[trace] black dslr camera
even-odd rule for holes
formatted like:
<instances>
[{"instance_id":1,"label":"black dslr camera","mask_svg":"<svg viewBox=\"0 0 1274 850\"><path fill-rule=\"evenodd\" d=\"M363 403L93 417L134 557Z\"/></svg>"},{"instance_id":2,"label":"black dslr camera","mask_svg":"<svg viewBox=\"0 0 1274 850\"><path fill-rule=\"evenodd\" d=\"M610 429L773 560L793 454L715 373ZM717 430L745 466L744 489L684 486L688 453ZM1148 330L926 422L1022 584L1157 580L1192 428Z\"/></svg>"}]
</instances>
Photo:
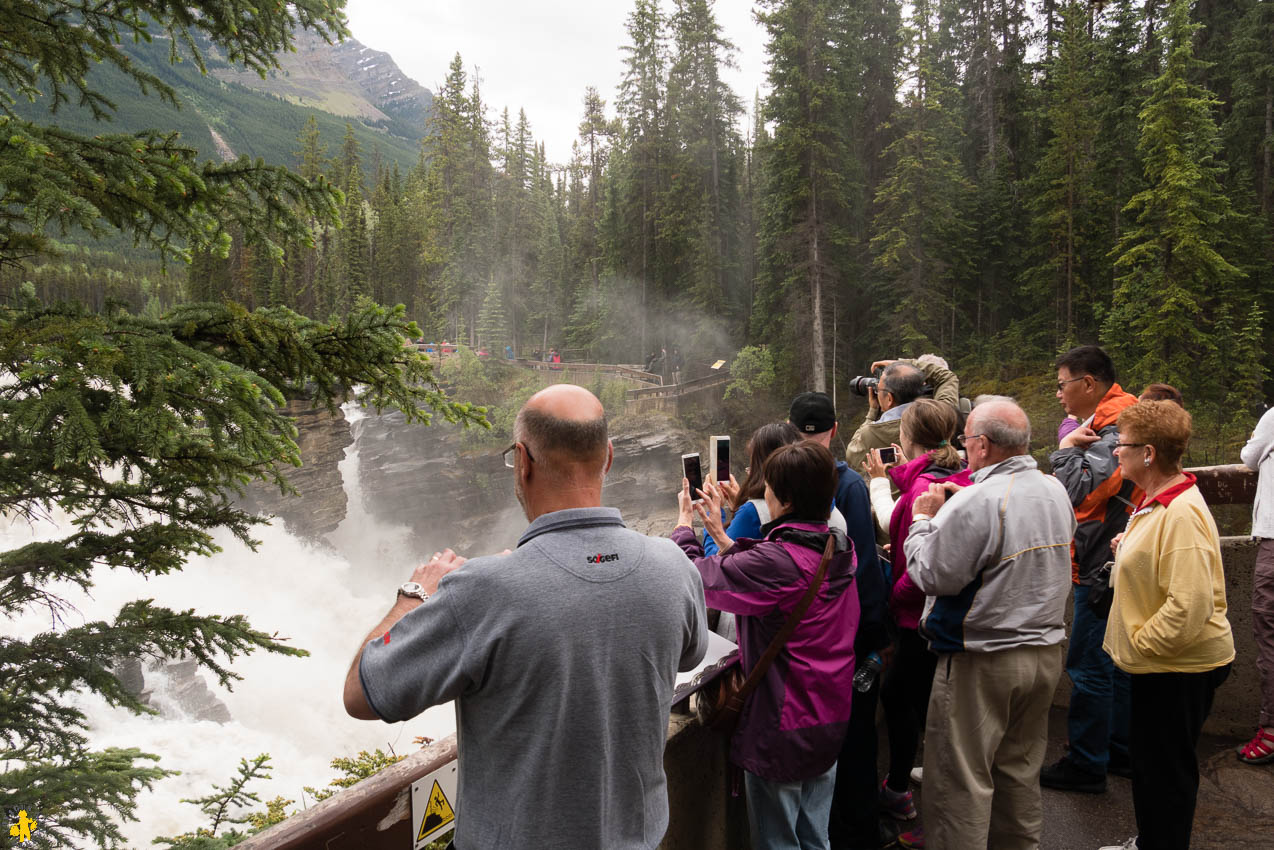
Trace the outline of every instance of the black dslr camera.
<instances>
[{"instance_id":1,"label":"black dslr camera","mask_svg":"<svg viewBox=\"0 0 1274 850\"><path fill-rule=\"evenodd\" d=\"M880 376L883 372L883 368L874 369L872 376L858 376L851 379L849 383L850 390L861 397L867 397L870 393L875 391L879 383Z\"/></svg>"}]
</instances>

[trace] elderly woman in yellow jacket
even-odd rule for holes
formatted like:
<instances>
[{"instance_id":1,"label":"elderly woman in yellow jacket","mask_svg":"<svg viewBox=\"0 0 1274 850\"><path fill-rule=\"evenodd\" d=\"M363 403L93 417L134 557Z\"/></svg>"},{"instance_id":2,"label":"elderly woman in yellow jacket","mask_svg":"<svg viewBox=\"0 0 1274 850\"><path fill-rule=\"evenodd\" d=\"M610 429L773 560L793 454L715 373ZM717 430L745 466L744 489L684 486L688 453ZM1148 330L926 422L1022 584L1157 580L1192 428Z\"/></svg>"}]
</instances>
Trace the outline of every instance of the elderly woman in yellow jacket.
<instances>
[{"instance_id":1,"label":"elderly woman in yellow jacket","mask_svg":"<svg viewBox=\"0 0 1274 850\"><path fill-rule=\"evenodd\" d=\"M1197 742L1217 688L1227 677L1235 652L1227 611L1218 529L1192 475L1183 471L1180 464L1191 434L1190 414L1172 401L1143 401L1124 410L1118 418L1117 456L1123 475L1146 493L1118 545L1112 580L1114 596L1103 646L1118 667L1132 674L1130 742L1134 806L1139 836L1123 846L1143 850L1184 850L1189 847L1198 786Z\"/></svg>"}]
</instances>

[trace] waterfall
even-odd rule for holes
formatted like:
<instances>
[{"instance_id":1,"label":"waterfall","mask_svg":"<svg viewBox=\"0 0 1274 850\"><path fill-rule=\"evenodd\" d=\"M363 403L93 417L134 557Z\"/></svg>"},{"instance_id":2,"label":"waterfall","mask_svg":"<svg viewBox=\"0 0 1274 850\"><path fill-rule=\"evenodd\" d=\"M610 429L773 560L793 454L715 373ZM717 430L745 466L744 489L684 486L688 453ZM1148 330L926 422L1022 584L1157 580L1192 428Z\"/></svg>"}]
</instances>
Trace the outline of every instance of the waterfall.
<instances>
[{"instance_id":1,"label":"waterfall","mask_svg":"<svg viewBox=\"0 0 1274 850\"><path fill-rule=\"evenodd\" d=\"M201 672L212 692L229 708L230 722L191 719L168 691L166 671L146 670L146 683L160 716L135 716L88 694L73 697L90 720L92 747L134 747L161 756L160 766L182 771L139 796L139 822L126 828L133 846L149 846L152 836L178 834L204 824L200 812L179 799L207 795L213 782L224 784L235 772L239 759L267 751L272 756L272 779L252 786L264 802L278 795L296 801L288 810L303 808L303 786L321 787L337 775L328 762L366 749L391 748L400 755L414 751L414 736L441 737L455 730L452 706L438 706L409 722L393 724L352 720L344 712L340 691L357 645L394 603L394 587L407 579L419 554L406 550L402 530L380 527L365 510L358 480L358 440L348 448L341 472L350 507L346 521L331 535L332 548L288 534L279 522L253 531L260 544L256 553L223 531L214 536L223 550L211 557L191 559L183 572L149 579L120 571L96 570L91 596L66 583L50 587L74 605L63 627L112 618L122 604L135 598L154 598L156 604L206 614L245 614L256 629L277 633L312 654L304 659L258 652L235 660L230 667L243 678L227 690ZM67 516L34 523L11 520L0 528L0 545L7 550L37 539L55 539L70 532ZM26 638L54 627L46 610L31 609L0 623L3 634ZM362 412L347 406L346 415L356 420Z\"/></svg>"}]
</instances>

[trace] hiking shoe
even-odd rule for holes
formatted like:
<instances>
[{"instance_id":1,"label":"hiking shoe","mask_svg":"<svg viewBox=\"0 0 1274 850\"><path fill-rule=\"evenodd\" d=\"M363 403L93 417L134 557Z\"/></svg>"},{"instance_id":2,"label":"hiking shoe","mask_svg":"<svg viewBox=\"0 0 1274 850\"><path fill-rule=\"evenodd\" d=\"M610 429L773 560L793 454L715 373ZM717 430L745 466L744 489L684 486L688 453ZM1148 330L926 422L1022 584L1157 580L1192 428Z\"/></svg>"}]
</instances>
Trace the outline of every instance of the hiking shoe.
<instances>
[{"instance_id":1,"label":"hiking shoe","mask_svg":"<svg viewBox=\"0 0 1274 850\"><path fill-rule=\"evenodd\" d=\"M918 785L922 784L923 780L923 767L914 767L910 772L910 778L912 782Z\"/></svg>"},{"instance_id":2,"label":"hiking shoe","mask_svg":"<svg viewBox=\"0 0 1274 850\"><path fill-rule=\"evenodd\" d=\"M1126 841L1125 843L1118 845L1107 845L1098 849L1101 850L1137 850L1137 837L1135 836Z\"/></svg>"},{"instance_id":3,"label":"hiking shoe","mask_svg":"<svg viewBox=\"0 0 1274 850\"><path fill-rule=\"evenodd\" d=\"M901 792L895 791L887 787L887 777L881 787L878 797L879 807L887 814L896 820L905 821L913 820L918 816L913 800L913 795L909 790Z\"/></svg>"},{"instance_id":4,"label":"hiking shoe","mask_svg":"<svg viewBox=\"0 0 1274 850\"><path fill-rule=\"evenodd\" d=\"M1274 734L1262 727L1257 730L1253 738L1246 744L1239 748L1238 757L1240 761L1250 764L1263 764L1274 761Z\"/></svg>"},{"instance_id":5,"label":"hiking shoe","mask_svg":"<svg viewBox=\"0 0 1274 850\"><path fill-rule=\"evenodd\" d=\"M1109 761L1107 767L1107 774L1132 779L1132 766L1130 756L1126 753L1118 753L1111 750Z\"/></svg>"},{"instance_id":6,"label":"hiking shoe","mask_svg":"<svg viewBox=\"0 0 1274 850\"><path fill-rule=\"evenodd\" d=\"M1063 757L1053 764L1043 768L1040 775L1041 786L1057 790L1099 794L1106 791L1106 777L1101 774L1093 773L1078 767L1067 757Z\"/></svg>"},{"instance_id":7,"label":"hiking shoe","mask_svg":"<svg viewBox=\"0 0 1274 850\"><path fill-rule=\"evenodd\" d=\"M900 834L896 840L896 846L908 850L921 850L925 847L924 840L924 828L920 826L911 831Z\"/></svg>"}]
</instances>

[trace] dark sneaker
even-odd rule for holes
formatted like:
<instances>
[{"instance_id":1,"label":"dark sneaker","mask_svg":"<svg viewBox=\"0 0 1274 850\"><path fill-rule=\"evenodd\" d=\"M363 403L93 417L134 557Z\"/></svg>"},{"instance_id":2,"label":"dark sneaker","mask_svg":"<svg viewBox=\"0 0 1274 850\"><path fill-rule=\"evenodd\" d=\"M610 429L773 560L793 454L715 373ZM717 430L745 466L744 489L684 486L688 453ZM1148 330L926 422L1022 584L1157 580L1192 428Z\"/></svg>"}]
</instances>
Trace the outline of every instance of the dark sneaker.
<instances>
[{"instance_id":1,"label":"dark sneaker","mask_svg":"<svg viewBox=\"0 0 1274 850\"><path fill-rule=\"evenodd\" d=\"M1112 750L1107 767L1107 774L1132 779L1132 767L1130 757L1125 753L1117 753Z\"/></svg>"},{"instance_id":2,"label":"dark sneaker","mask_svg":"<svg viewBox=\"0 0 1274 850\"><path fill-rule=\"evenodd\" d=\"M1068 757L1063 757L1053 764L1043 768L1040 777L1041 786L1057 790L1099 794L1106 791L1106 779L1104 775L1090 772L1077 767Z\"/></svg>"}]
</instances>

